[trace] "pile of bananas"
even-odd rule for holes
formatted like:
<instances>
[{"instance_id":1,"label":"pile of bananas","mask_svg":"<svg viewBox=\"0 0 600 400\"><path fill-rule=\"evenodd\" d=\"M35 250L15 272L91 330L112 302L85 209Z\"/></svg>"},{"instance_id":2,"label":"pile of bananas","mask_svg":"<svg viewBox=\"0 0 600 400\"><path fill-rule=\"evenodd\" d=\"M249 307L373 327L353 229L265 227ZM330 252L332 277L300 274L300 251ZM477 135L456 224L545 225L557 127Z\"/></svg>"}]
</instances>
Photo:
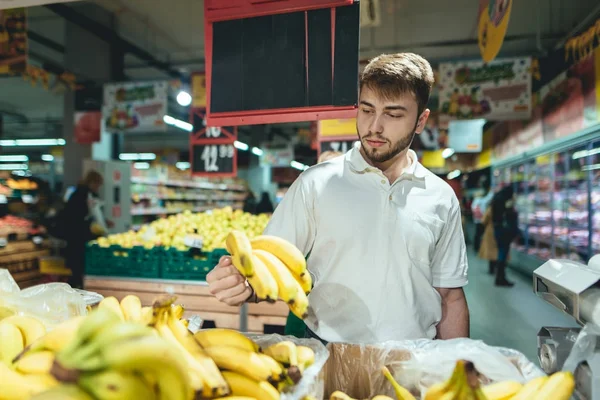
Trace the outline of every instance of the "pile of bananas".
<instances>
[{"instance_id":1,"label":"pile of bananas","mask_svg":"<svg viewBox=\"0 0 600 400\"><path fill-rule=\"evenodd\" d=\"M575 385L573 375L569 372L558 372L550 376L535 378L524 385L518 382L500 382L481 387L479 383L479 374L471 361L459 360L450 378L445 382L434 385L427 390L423 400L567 400L571 398ZM397 383L386 366L381 371L393 387L397 400L415 400L415 398L408 390ZM341 391L336 391L330 395L330 400L355 400ZM389 396L382 395L376 395L371 400L392 400Z\"/></svg>"},{"instance_id":2,"label":"pile of bananas","mask_svg":"<svg viewBox=\"0 0 600 400\"><path fill-rule=\"evenodd\" d=\"M274 302L279 298L288 304L291 312L300 318L306 318L308 309L308 295L312 287L312 279L307 270L305 257L299 249L284 239L275 236L261 235L250 240L243 231L233 230L228 235L226 241L226 249L231 255L233 264L248 281L259 299Z\"/></svg>"},{"instance_id":3,"label":"pile of bananas","mask_svg":"<svg viewBox=\"0 0 600 400\"><path fill-rule=\"evenodd\" d=\"M23 400L82 399L86 400L149 399L190 400L196 398L232 400L240 396L239 400L263 399L278 400L281 392L289 390L300 380L304 370L314 363L315 356L312 349L286 341L275 344L263 349L252 340L237 331L222 329L201 330L194 335L187 328L187 320L183 319L184 307L175 304L175 296L163 296L157 299L152 306L142 307L139 297L131 295L119 301L113 297L106 297L88 316L69 319L48 333L40 322L30 317L11 316L0 321L0 400Z\"/></svg>"}]
</instances>

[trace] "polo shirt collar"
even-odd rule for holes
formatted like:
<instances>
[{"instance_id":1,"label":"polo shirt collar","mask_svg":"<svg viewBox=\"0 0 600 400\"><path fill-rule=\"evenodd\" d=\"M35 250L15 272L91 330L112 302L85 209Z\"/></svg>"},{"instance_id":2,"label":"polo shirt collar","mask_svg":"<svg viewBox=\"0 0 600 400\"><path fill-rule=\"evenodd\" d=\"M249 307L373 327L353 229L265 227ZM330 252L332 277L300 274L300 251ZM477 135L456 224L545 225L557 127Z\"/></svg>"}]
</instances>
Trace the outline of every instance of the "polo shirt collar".
<instances>
[{"instance_id":1,"label":"polo shirt collar","mask_svg":"<svg viewBox=\"0 0 600 400\"><path fill-rule=\"evenodd\" d=\"M361 144L358 141L355 146L346 154L346 162L348 162L351 170L357 173L374 172L383 173L378 168L374 167L367 163L360 151ZM408 149L408 153L411 163L404 171L401 176L403 179L416 180L424 180L425 176L425 168L419 163L417 155L412 149Z\"/></svg>"}]
</instances>

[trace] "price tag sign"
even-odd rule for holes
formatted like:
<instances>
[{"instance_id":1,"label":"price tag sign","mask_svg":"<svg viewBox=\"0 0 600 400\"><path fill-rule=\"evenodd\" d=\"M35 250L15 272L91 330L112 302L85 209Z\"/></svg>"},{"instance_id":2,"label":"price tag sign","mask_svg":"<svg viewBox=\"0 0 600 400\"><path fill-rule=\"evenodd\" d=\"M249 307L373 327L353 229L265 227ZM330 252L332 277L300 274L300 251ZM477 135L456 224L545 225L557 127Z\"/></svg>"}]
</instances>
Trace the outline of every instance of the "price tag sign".
<instances>
[{"instance_id":1,"label":"price tag sign","mask_svg":"<svg viewBox=\"0 0 600 400\"><path fill-rule=\"evenodd\" d=\"M192 171L195 175L214 176L236 176L236 171L237 151L232 143L223 143L219 144L194 144L192 147L193 151L192 166Z\"/></svg>"},{"instance_id":2,"label":"price tag sign","mask_svg":"<svg viewBox=\"0 0 600 400\"><path fill-rule=\"evenodd\" d=\"M4 195L0 195L0 204L7 204L7 197Z\"/></svg>"},{"instance_id":3,"label":"price tag sign","mask_svg":"<svg viewBox=\"0 0 600 400\"><path fill-rule=\"evenodd\" d=\"M193 248L202 249L203 245L203 238L197 235L187 235L184 239L184 245L190 248Z\"/></svg>"},{"instance_id":4,"label":"price tag sign","mask_svg":"<svg viewBox=\"0 0 600 400\"><path fill-rule=\"evenodd\" d=\"M328 151L333 151L338 152L345 153L351 149L354 144L358 140L345 140L341 141L320 141L320 153Z\"/></svg>"},{"instance_id":5,"label":"price tag sign","mask_svg":"<svg viewBox=\"0 0 600 400\"><path fill-rule=\"evenodd\" d=\"M7 238L3 237L1 237L0 240L0 248L3 248L7 246L8 242Z\"/></svg>"}]
</instances>

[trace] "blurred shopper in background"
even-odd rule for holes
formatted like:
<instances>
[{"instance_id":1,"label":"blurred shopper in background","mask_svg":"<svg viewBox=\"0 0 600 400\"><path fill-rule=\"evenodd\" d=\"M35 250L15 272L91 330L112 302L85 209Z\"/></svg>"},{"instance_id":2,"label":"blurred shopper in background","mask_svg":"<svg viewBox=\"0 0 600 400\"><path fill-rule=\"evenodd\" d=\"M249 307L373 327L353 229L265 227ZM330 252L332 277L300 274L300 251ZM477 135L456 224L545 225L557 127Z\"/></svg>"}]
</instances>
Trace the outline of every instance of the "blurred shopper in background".
<instances>
[{"instance_id":1,"label":"blurred shopper in background","mask_svg":"<svg viewBox=\"0 0 600 400\"><path fill-rule=\"evenodd\" d=\"M474 251L479 252L482 239L484 232L483 218L495 193L490 188L490 184L488 180L482 180L481 186L483 190L483 194L474 199L471 206L473 221L475 225L474 243Z\"/></svg>"},{"instance_id":2,"label":"blurred shopper in background","mask_svg":"<svg viewBox=\"0 0 600 400\"><path fill-rule=\"evenodd\" d=\"M514 188L510 185L501 189L493 198L491 202L491 217L494 229L494 235L498 248L498 252L496 266L496 279L495 284L498 286L513 286L513 283L506 279L505 271L507 262L509 255L511 242L519 235L518 224L518 215L514 207Z\"/></svg>"},{"instance_id":3,"label":"blurred shopper in background","mask_svg":"<svg viewBox=\"0 0 600 400\"><path fill-rule=\"evenodd\" d=\"M265 213L272 214L274 210L274 207L272 203L268 192L264 191L262 194L261 199L257 205L256 208L256 214L261 214Z\"/></svg>"},{"instance_id":4,"label":"blurred shopper in background","mask_svg":"<svg viewBox=\"0 0 600 400\"><path fill-rule=\"evenodd\" d=\"M257 204L255 195L254 194L250 189L244 201L243 211L247 213L254 214L256 214L256 208Z\"/></svg>"}]
</instances>

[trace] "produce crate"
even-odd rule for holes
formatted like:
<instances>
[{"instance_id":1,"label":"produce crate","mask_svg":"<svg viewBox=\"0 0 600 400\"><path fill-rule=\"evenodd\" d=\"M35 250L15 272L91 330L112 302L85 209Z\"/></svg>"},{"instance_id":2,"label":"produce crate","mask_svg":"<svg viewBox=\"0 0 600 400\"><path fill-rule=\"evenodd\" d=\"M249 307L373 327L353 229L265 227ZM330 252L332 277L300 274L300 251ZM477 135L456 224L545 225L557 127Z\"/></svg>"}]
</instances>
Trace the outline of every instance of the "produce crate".
<instances>
[{"instance_id":1,"label":"produce crate","mask_svg":"<svg viewBox=\"0 0 600 400\"><path fill-rule=\"evenodd\" d=\"M201 255L194 255L192 251L182 252L172 248L165 251L162 266L161 278L167 279L190 280L205 280L207 275L214 267L218 262L221 256L228 253L223 249L217 249L209 253L204 253Z\"/></svg>"}]
</instances>

